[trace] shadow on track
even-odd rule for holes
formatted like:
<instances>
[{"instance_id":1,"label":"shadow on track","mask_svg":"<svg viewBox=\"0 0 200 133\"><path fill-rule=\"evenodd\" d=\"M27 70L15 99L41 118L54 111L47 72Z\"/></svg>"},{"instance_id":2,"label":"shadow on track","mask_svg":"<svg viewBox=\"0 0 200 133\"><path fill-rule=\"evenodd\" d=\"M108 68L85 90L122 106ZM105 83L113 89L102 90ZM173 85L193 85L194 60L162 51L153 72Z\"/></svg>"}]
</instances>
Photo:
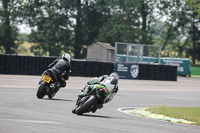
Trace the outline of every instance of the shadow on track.
<instances>
[{"instance_id":1,"label":"shadow on track","mask_svg":"<svg viewBox=\"0 0 200 133\"><path fill-rule=\"evenodd\" d=\"M120 119L122 118L112 117L99 115L92 115L88 114L84 114L79 116L93 117L101 118L114 119L112 118L116 119Z\"/></svg>"},{"instance_id":2,"label":"shadow on track","mask_svg":"<svg viewBox=\"0 0 200 133\"><path fill-rule=\"evenodd\" d=\"M43 98L43 100L47 100L58 101L72 101L74 100L61 99L55 98L51 99L47 98Z\"/></svg>"}]
</instances>

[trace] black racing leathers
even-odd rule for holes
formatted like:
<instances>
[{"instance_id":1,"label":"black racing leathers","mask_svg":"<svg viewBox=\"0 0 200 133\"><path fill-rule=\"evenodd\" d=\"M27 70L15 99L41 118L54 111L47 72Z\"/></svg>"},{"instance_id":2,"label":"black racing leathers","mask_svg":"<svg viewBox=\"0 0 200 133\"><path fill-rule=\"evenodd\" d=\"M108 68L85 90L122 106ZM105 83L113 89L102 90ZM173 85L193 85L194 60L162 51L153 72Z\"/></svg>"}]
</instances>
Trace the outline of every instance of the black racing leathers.
<instances>
[{"instance_id":1,"label":"black racing leathers","mask_svg":"<svg viewBox=\"0 0 200 133\"><path fill-rule=\"evenodd\" d=\"M71 67L70 63L66 60L64 59L57 59L53 61L49 66L50 70L57 76L57 79L60 83L60 87L65 87L66 85L65 79L66 80L70 79L69 78L69 74ZM64 78L62 75L64 72Z\"/></svg>"}]
</instances>

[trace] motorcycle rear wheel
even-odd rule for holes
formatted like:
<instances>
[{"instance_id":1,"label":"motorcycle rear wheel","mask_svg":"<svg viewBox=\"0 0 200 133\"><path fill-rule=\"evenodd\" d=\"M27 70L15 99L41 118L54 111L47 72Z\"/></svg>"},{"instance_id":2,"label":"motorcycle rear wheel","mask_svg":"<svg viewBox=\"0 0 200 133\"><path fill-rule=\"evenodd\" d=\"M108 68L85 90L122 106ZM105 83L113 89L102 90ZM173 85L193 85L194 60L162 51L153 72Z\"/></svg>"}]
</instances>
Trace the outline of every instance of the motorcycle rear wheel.
<instances>
[{"instance_id":1,"label":"motorcycle rear wheel","mask_svg":"<svg viewBox=\"0 0 200 133\"><path fill-rule=\"evenodd\" d=\"M39 99L41 99L45 96L46 92L46 83L44 82L42 82L38 88L37 94L36 94Z\"/></svg>"},{"instance_id":2,"label":"motorcycle rear wheel","mask_svg":"<svg viewBox=\"0 0 200 133\"><path fill-rule=\"evenodd\" d=\"M53 98L60 89L60 87L56 88L55 90L55 87L53 91L51 88L50 93L49 95L48 93L48 98L51 99Z\"/></svg>"},{"instance_id":3,"label":"motorcycle rear wheel","mask_svg":"<svg viewBox=\"0 0 200 133\"><path fill-rule=\"evenodd\" d=\"M55 93L51 94L48 94L48 98L51 99L55 96Z\"/></svg>"},{"instance_id":4,"label":"motorcycle rear wheel","mask_svg":"<svg viewBox=\"0 0 200 133\"><path fill-rule=\"evenodd\" d=\"M94 105L96 103L96 99L95 96L91 96L85 103L77 108L75 112L76 112L77 115L82 115L84 113L88 112L92 105Z\"/></svg>"}]
</instances>

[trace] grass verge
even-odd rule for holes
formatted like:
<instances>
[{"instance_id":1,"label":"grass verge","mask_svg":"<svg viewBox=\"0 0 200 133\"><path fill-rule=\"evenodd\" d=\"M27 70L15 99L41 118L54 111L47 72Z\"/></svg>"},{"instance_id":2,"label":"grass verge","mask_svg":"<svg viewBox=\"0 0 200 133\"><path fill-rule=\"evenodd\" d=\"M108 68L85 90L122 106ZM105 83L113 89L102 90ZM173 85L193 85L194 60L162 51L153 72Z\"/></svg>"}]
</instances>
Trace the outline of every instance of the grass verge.
<instances>
[{"instance_id":1,"label":"grass verge","mask_svg":"<svg viewBox=\"0 0 200 133\"><path fill-rule=\"evenodd\" d=\"M191 75L200 75L200 67L191 67Z\"/></svg>"},{"instance_id":2,"label":"grass verge","mask_svg":"<svg viewBox=\"0 0 200 133\"><path fill-rule=\"evenodd\" d=\"M200 79L200 75L191 75L191 78Z\"/></svg>"},{"instance_id":3,"label":"grass verge","mask_svg":"<svg viewBox=\"0 0 200 133\"><path fill-rule=\"evenodd\" d=\"M151 107L145 110L151 112L151 113L160 114L166 116L172 117L173 118L184 119L189 121L196 122L192 125L195 125L200 126L200 107L177 107L162 106L158 106L154 107Z\"/></svg>"}]
</instances>

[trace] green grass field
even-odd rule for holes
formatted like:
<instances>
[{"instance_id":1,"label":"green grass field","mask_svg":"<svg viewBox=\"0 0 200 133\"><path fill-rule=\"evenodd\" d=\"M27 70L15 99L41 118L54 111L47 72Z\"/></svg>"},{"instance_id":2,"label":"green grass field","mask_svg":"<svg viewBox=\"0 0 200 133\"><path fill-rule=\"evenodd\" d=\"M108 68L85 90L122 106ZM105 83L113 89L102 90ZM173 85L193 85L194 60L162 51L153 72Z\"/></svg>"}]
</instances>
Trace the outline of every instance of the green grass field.
<instances>
[{"instance_id":1,"label":"green grass field","mask_svg":"<svg viewBox=\"0 0 200 133\"><path fill-rule=\"evenodd\" d=\"M191 77L194 78L200 79L200 67L191 67Z\"/></svg>"},{"instance_id":2,"label":"green grass field","mask_svg":"<svg viewBox=\"0 0 200 133\"><path fill-rule=\"evenodd\" d=\"M34 56L34 52L33 54L30 49L32 45L33 47L35 44L34 43L24 42L21 44L20 45L18 48L18 55L25 55L30 56Z\"/></svg>"},{"instance_id":3,"label":"green grass field","mask_svg":"<svg viewBox=\"0 0 200 133\"><path fill-rule=\"evenodd\" d=\"M191 75L200 75L200 67L191 67Z\"/></svg>"},{"instance_id":4,"label":"green grass field","mask_svg":"<svg viewBox=\"0 0 200 133\"><path fill-rule=\"evenodd\" d=\"M152 112L150 113L160 114L166 116L172 117L173 118L184 119L189 121L196 122L192 125L195 125L200 126L200 107L176 107L160 106L155 106L157 107L152 107L145 110Z\"/></svg>"}]
</instances>

